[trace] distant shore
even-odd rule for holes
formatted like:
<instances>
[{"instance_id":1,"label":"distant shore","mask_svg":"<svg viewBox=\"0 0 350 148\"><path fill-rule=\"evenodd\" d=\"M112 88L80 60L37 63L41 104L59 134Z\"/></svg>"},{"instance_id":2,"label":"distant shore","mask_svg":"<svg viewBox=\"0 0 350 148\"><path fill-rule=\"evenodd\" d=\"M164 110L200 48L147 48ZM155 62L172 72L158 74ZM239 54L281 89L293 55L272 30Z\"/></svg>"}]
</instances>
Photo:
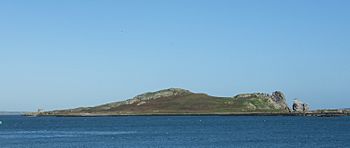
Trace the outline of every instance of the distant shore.
<instances>
[{"instance_id":1,"label":"distant shore","mask_svg":"<svg viewBox=\"0 0 350 148\"><path fill-rule=\"evenodd\" d=\"M325 117L346 116L350 115L350 109L331 109L309 110L309 105L297 99L294 102L292 107L290 108L286 102L286 97L281 91L277 91L270 93L248 93L240 94L228 97L211 96L205 93L195 93L185 89L179 88L169 88L153 92L148 92L137 95L134 97L123 101L115 102L89 107L82 107L70 109L47 111L43 111L43 109L38 109L38 111L24 114L26 116L33 116L82 117L116 116L312 116Z\"/></svg>"},{"instance_id":2,"label":"distant shore","mask_svg":"<svg viewBox=\"0 0 350 148\"><path fill-rule=\"evenodd\" d=\"M26 113L24 112L12 112L2 111L1 110L0 115L22 115Z\"/></svg>"},{"instance_id":3,"label":"distant shore","mask_svg":"<svg viewBox=\"0 0 350 148\"><path fill-rule=\"evenodd\" d=\"M327 117L348 116L350 116L350 114L348 113L326 113L317 112L299 113L277 113L269 112L271 113L261 112L236 112L234 113L147 113L127 114L123 114L103 113L91 113L71 114L53 114L47 115L49 114L45 114L27 113L22 115L25 116L39 116L64 117L98 117L119 116L306 116Z\"/></svg>"}]
</instances>

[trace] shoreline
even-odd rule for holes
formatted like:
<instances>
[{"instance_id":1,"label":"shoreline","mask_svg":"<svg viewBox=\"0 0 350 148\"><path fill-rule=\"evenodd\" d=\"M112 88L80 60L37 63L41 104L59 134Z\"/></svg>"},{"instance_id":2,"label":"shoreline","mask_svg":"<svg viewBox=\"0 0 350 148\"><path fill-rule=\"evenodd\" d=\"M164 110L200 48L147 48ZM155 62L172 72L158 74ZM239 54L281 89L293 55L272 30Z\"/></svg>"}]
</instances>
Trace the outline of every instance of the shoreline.
<instances>
[{"instance_id":1,"label":"shoreline","mask_svg":"<svg viewBox=\"0 0 350 148\"><path fill-rule=\"evenodd\" d=\"M241 113L150 113L120 114L112 114L94 113L90 113L70 114L49 114L51 115L45 114L35 114L31 113L27 114L22 114L22 116L37 117L108 117L129 116L303 116L324 117L335 117L346 116L350 116L350 114L344 113L315 113L311 112L305 113L267 113L251 112L245 113L239 112Z\"/></svg>"}]
</instances>

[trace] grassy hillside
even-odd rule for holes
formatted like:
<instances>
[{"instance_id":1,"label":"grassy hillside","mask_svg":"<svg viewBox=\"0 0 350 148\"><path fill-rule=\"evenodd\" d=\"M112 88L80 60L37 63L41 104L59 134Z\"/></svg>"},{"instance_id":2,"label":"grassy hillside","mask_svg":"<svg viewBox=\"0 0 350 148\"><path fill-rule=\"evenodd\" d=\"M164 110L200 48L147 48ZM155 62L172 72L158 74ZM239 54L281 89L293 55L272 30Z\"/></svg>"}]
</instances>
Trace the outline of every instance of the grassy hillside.
<instances>
[{"instance_id":1,"label":"grassy hillside","mask_svg":"<svg viewBox=\"0 0 350 148\"><path fill-rule=\"evenodd\" d=\"M193 93L189 91L181 89L167 89L160 91L142 94L128 100L124 101L106 104L94 107L72 109L46 112L40 113L42 115L87 115L85 114L94 115L113 115L128 114L132 115L137 114L178 114L197 113L201 114L224 113L249 112L288 112L289 108L281 108L279 102L275 102L273 96L258 93L252 94L238 95L234 97L216 97L198 93ZM284 99L281 105L285 105Z\"/></svg>"}]
</instances>

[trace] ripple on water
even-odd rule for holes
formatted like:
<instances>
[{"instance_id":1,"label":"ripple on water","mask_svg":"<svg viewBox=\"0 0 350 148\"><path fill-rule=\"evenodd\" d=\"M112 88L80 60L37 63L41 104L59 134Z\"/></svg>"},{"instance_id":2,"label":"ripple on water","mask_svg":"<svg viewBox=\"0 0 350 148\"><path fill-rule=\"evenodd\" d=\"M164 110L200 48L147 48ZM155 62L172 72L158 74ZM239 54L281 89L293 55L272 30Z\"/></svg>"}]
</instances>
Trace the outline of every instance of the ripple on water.
<instances>
[{"instance_id":1,"label":"ripple on water","mask_svg":"<svg viewBox=\"0 0 350 148\"><path fill-rule=\"evenodd\" d=\"M37 131L19 131L5 132L1 132L0 134L0 138L9 138L7 139L16 138L52 138L69 137L73 137L92 136L107 136L114 135L133 134L137 132L133 131L53 131L39 130Z\"/></svg>"}]
</instances>

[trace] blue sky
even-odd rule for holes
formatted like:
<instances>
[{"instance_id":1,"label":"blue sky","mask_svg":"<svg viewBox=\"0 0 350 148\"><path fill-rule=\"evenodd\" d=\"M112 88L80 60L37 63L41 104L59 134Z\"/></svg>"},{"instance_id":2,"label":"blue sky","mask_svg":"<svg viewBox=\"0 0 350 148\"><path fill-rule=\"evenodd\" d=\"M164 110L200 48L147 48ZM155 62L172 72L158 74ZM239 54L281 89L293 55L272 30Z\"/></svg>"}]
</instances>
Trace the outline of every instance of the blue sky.
<instances>
[{"instance_id":1,"label":"blue sky","mask_svg":"<svg viewBox=\"0 0 350 148\"><path fill-rule=\"evenodd\" d=\"M143 92L172 87L179 87L218 96L232 96L239 93L254 92L271 92L279 89L285 93L290 103L294 98L298 98L310 104L311 108L335 108L350 107L349 89L350 79L350 37L350 2L345 0L306 0L267 0L263 1L257 0L212 0L140 1L129 0L111 1L72 0L46 1L6 0L0 2L0 110L16 111L14 110L29 111L41 108L48 110L84 106L89 106L126 99Z\"/></svg>"}]
</instances>

